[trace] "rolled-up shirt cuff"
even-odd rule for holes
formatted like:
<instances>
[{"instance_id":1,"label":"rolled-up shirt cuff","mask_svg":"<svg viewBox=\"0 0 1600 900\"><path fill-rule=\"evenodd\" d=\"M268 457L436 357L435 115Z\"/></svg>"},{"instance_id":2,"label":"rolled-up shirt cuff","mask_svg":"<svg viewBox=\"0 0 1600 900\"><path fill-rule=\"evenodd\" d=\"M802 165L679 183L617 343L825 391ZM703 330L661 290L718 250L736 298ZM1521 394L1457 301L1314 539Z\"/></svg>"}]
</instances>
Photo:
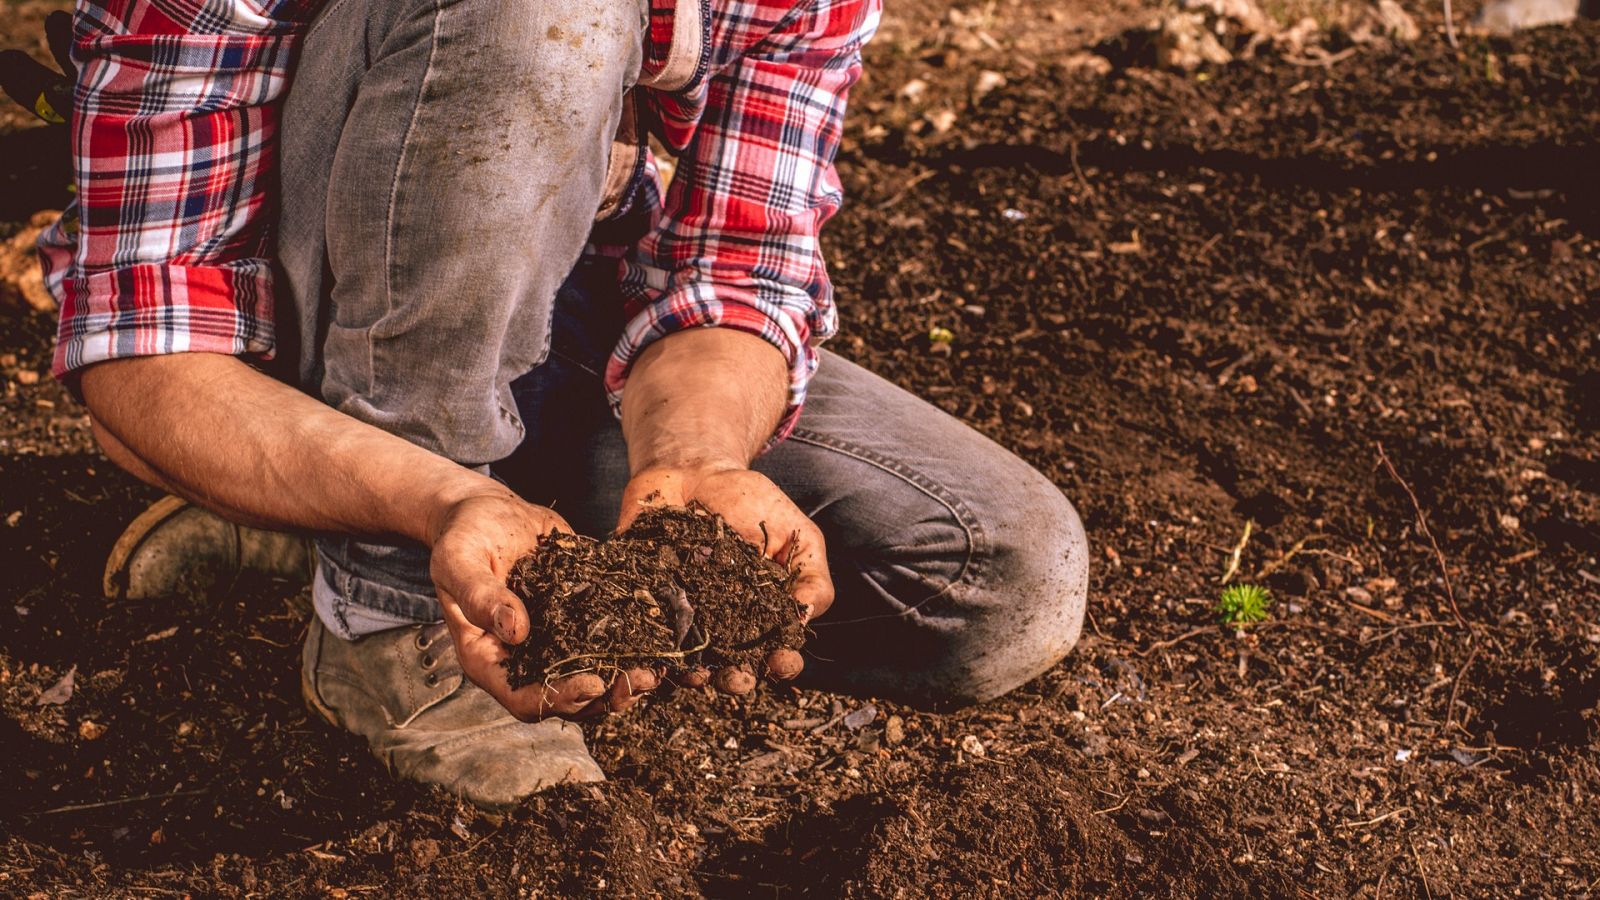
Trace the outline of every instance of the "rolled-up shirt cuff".
<instances>
[{"instance_id":1,"label":"rolled-up shirt cuff","mask_svg":"<svg viewBox=\"0 0 1600 900\"><path fill-rule=\"evenodd\" d=\"M144 264L90 273L67 271L47 281L60 306L58 337L52 365L53 375L70 385L83 368L105 360L186 352L208 352L263 359L270 359L274 346L271 266L261 260L245 260L220 266L189 266L173 264Z\"/></svg>"},{"instance_id":2,"label":"rolled-up shirt cuff","mask_svg":"<svg viewBox=\"0 0 1600 900\"><path fill-rule=\"evenodd\" d=\"M804 406L807 388L817 368L820 353L808 340L808 329L802 316L786 307L722 295L713 288L689 287L667 294L635 315L629 322L607 364L604 382L613 410L619 413L622 395L634 361L651 343L675 332L698 327L730 328L760 337L783 353L790 373L786 410L765 449L773 447L791 433Z\"/></svg>"}]
</instances>

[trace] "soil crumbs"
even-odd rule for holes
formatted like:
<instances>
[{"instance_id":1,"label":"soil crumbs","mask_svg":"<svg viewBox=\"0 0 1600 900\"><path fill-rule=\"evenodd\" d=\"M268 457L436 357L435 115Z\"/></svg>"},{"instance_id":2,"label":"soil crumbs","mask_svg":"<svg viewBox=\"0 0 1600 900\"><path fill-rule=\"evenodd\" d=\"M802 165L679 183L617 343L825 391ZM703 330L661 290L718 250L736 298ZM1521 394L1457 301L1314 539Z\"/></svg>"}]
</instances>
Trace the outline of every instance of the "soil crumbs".
<instances>
[{"instance_id":1,"label":"soil crumbs","mask_svg":"<svg viewBox=\"0 0 1600 900\"><path fill-rule=\"evenodd\" d=\"M507 584L527 605L531 626L528 639L514 648L506 662L509 683L515 688L590 671L614 674L629 665L666 668L670 674L694 667L742 666L761 674L768 653L780 647L798 651L805 640L798 606L788 593L794 575L729 528L721 517L698 505L687 508L657 507L642 512L627 530L602 542L572 534L554 534L515 566Z\"/></svg>"},{"instance_id":2,"label":"soil crumbs","mask_svg":"<svg viewBox=\"0 0 1600 900\"><path fill-rule=\"evenodd\" d=\"M360 742L306 716L295 677L308 603L295 589L248 584L208 604L105 604L98 569L119 529L154 497L95 453L84 413L48 376L49 317L0 311L0 867L0 894L27 896L997 896L1594 896L1600 884L1600 368L1600 181L1600 26L1593 22L1447 46L1433 7L1407 4L1425 28L1421 40L1304 66L1270 58L1183 74L1069 65L1071 54L1144 19L1152 7L1038 0L957 8L911 0L890 10L853 98L840 169L850 199L825 238L845 329L834 347L960 416L1044 470L1080 507L1096 554L1085 639L1065 661L1003 700L943 715L785 686L740 699L687 689L586 729L609 783L561 788L497 817L390 777ZM33 159L0 195L0 237L68 199L53 138L33 129L0 132L0 157ZM1239 577L1273 589L1273 617L1240 638L1215 626L1217 581L1237 549ZM21 39L54 3L1 6L0 43Z\"/></svg>"}]
</instances>

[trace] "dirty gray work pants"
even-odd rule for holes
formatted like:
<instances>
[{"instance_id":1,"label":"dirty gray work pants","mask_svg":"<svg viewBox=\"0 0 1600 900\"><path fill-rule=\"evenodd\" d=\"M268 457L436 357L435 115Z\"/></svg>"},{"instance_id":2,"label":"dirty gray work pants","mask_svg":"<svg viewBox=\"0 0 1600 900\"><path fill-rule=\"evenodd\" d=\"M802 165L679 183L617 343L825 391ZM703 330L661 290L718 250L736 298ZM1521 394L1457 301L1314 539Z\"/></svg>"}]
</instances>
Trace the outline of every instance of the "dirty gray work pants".
<instances>
[{"instance_id":1,"label":"dirty gray work pants","mask_svg":"<svg viewBox=\"0 0 1600 900\"><path fill-rule=\"evenodd\" d=\"M579 531L599 535L614 527L628 470L623 435L602 394L600 371L623 325L614 263L580 258L601 192L610 141L642 55L642 8L612 0L574 0L537 4L500 0L333 0L306 36L281 128L280 280L289 309L280 311L280 337L303 387L338 409L460 463L493 472L530 501L553 506ZM793 436L754 463L818 523L825 536L838 597L809 642L806 678L814 685L935 706L993 698L1044 672L1074 646L1084 611L1088 557L1080 519L1056 486L1023 461L941 411L842 358L826 353ZM318 541L317 612L332 631L347 637L440 617L422 546L326 536Z\"/></svg>"}]
</instances>

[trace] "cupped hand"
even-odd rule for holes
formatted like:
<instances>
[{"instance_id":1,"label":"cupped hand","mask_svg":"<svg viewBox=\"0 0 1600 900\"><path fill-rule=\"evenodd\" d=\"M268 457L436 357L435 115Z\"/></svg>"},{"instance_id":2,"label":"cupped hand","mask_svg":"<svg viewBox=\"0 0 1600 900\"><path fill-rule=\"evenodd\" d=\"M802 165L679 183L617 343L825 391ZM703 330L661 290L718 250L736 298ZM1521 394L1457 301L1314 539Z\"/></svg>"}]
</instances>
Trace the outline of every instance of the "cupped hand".
<instances>
[{"instance_id":1,"label":"cupped hand","mask_svg":"<svg viewBox=\"0 0 1600 900\"><path fill-rule=\"evenodd\" d=\"M508 491L487 491L451 502L431 527L431 575L465 675L519 718L527 722L553 716L577 720L625 710L659 683L659 673L645 669L628 669L608 686L597 674L589 673L512 690L503 663L509 655L508 646L526 641L531 627L525 606L505 584L515 561L535 550L541 540L552 531L573 531L563 518L550 509L525 502Z\"/></svg>"},{"instance_id":2,"label":"cupped hand","mask_svg":"<svg viewBox=\"0 0 1600 900\"><path fill-rule=\"evenodd\" d=\"M824 613L834 600L834 588L828 568L824 538L819 528L768 478L748 468L729 466L655 467L638 471L624 489L618 531L627 528L645 508L662 505L684 506L695 500L722 517L742 538L763 549L766 556L795 570L796 576L792 589L804 622ZM713 672L693 670L680 680L695 686L711 681L720 691L743 695L755 687L755 675L738 666ZM776 681L795 678L804 666L799 652L781 647L767 656L766 673Z\"/></svg>"}]
</instances>

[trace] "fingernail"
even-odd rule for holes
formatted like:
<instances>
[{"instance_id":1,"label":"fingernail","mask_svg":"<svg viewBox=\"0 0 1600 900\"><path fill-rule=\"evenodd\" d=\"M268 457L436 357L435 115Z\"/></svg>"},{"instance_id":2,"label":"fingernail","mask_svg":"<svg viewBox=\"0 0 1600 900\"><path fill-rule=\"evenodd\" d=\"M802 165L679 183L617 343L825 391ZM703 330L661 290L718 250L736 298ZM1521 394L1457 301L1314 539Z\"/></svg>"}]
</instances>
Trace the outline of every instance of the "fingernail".
<instances>
[{"instance_id":1,"label":"fingernail","mask_svg":"<svg viewBox=\"0 0 1600 900\"><path fill-rule=\"evenodd\" d=\"M511 642L515 626L515 615L513 610L508 606L503 605L496 608L493 617L494 626L499 637L504 641Z\"/></svg>"}]
</instances>

